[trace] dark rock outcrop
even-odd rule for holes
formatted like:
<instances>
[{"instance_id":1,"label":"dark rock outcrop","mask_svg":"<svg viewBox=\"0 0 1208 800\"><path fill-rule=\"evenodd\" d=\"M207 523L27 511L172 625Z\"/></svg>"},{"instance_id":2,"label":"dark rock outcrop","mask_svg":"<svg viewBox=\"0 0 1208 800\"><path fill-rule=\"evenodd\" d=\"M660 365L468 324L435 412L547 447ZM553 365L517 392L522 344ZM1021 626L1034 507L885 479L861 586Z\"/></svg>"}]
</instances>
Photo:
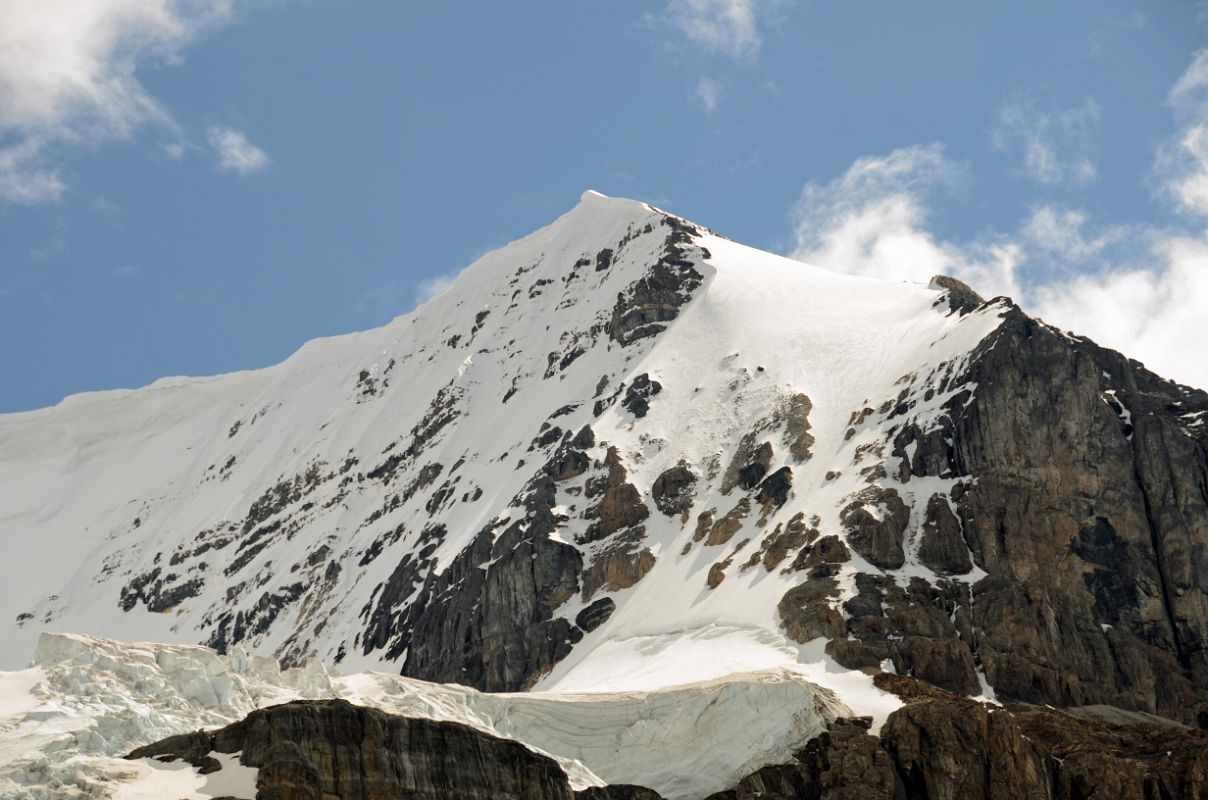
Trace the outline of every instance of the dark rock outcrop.
<instances>
[{"instance_id":1,"label":"dark rock outcrop","mask_svg":"<svg viewBox=\"0 0 1208 800\"><path fill-rule=\"evenodd\" d=\"M639 536L626 536L610 543L595 555L589 567L585 569L582 578L582 596L586 600L594 596L597 591L617 591L635 586L653 567L657 559L649 548L641 546Z\"/></svg>"},{"instance_id":2,"label":"dark rock outcrop","mask_svg":"<svg viewBox=\"0 0 1208 800\"><path fill-rule=\"evenodd\" d=\"M654 482L651 493L656 507L660 512L670 517L687 514L692 505L697 476L687 465L682 462L676 466L670 468L659 475Z\"/></svg>"},{"instance_id":3,"label":"dark rock outcrop","mask_svg":"<svg viewBox=\"0 0 1208 800\"><path fill-rule=\"evenodd\" d=\"M681 307L688 302L703 281L703 277L686 257L693 236L700 234L697 228L680 219L666 215L662 220L670 229L662 256L648 272L618 295L611 318L606 327L609 337L623 346L627 346L643 338L657 334L666 328L664 323L676 318ZM708 253L702 250L704 257L708 258Z\"/></svg>"},{"instance_id":4,"label":"dark rock outcrop","mask_svg":"<svg viewBox=\"0 0 1208 800\"><path fill-rule=\"evenodd\" d=\"M181 759L212 769L217 763L208 753L239 753L242 765L258 768L257 800L367 800L390 797L460 800L507 798L534 800L574 800L566 775L552 758L534 752L516 741L491 736L457 723L408 718L350 704L342 700L297 701L251 712L245 719L213 732L200 732L172 737L133 751L127 758Z\"/></svg>"},{"instance_id":5,"label":"dark rock outcrop","mask_svg":"<svg viewBox=\"0 0 1208 800\"><path fill-rule=\"evenodd\" d=\"M787 501L792 485L792 471L790 467L784 466L770 474L760 482L756 496L756 502L765 507L771 506L780 507Z\"/></svg>"},{"instance_id":6,"label":"dark rock outcrop","mask_svg":"<svg viewBox=\"0 0 1208 800\"><path fill-rule=\"evenodd\" d=\"M616 606L615 601L610 597L603 597L593 602L581 610L576 616L575 621L577 626L585 632L590 632L605 622L615 610Z\"/></svg>"},{"instance_id":7,"label":"dark rock outcrop","mask_svg":"<svg viewBox=\"0 0 1208 800\"><path fill-rule=\"evenodd\" d=\"M629 411L637 418L643 418L649 410L651 399L661 392L662 386L659 382L651 379L648 374L644 373L635 377L626 390L624 399L622 401L622 407Z\"/></svg>"},{"instance_id":8,"label":"dark rock outcrop","mask_svg":"<svg viewBox=\"0 0 1208 800\"><path fill-rule=\"evenodd\" d=\"M889 715L878 736L869 735L867 720L839 720L797 754L794 763L766 767L744 778L733 790L713 795L710 800L749 800L774 798L810 800L985 800L1084 800L1101 796L1120 800L1186 800L1208 796L1208 733L1170 724L1131 719L1123 726L1091 721L1055 709L1021 705L996 707L972 701L902 676L884 675L877 677L877 685L902 697L906 705Z\"/></svg>"},{"instance_id":9,"label":"dark rock outcrop","mask_svg":"<svg viewBox=\"0 0 1208 800\"><path fill-rule=\"evenodd\" d=\"M931 277L930 288L944 290L943 300L947 303L949 309L963 315L972 311L985 302L980 295L965 283L955 278L944 275L938 275Z\"/></svg>"},{"instance_id":10,"label":"dark rock outcrop","mask_svg":"<svg viewBox=\"0 0 1208 800\"><path fill-rule=\"evenodd\" d=\"M920 542L919 557L924 564L940 574L955 575L969 573L973 567L968 548L962 534L960 522L943 496L937 494L932 496L927 504Z\"/></svg>"},{"instance_id":11,"label":"dark rock outcrop","mask_svg":"<svg viewBox=\"0 0 1208 800\"><path fill-rule=\"evenodd\" d=\"M899 569L905 562L903 539L909 521L910 511L896 490L870 487L844 509L839 518L846 527L848 541L856 552L871 564L882 569Z\"/></svg>"},{"instance_id":12,"label":"dark rock outcrop","mask_svg":"<svg viewBox=\"0 0 1208 800\"><path fill-rule=\"evenodd\" d=\"M959 384L976 385L975 392L958 392L949 404L951 455L945 465L911 464L911 471L974 477L956 500L961 530L976 563L990 575L974 586L973 611L977 657L1000 696L1059 706L1105 703L1208 726L1208 430L1186 424L1194 413L1208 409L1208 394L1165 381L1119 354L1062 334L1009 307L998 330L980 345Z\"/></svg>"},{"instance_id":13,"label":"dark rock outcrop","mask_svg":"<svg viewBox=\"0 0 1208 800\"><path fill-rule=\"evenodd\" d=\"M627 480L627 472L615 447L610 447L605 458L606 475L588 480L584 495L589 499L600 498L584 512L584 517L592 521L579 539L579 543L590 543L610 536L624 529L638 525L649 516L649 511L636 487Z\"/></svg>"},{"instance_id":14,"label":"dark rock outcrop","mask_svg":"<svg viewBox=\"0 0 1208 800\"><path fill-rule=\"evenodd\" d=\"M489 691L516 691L529 687L539 675L566 656L582 633L564 618L555 616L554 611L577 592L584 559L575 547L549 538L558 524L553 512L555 490L552 480L545 476L535 479L519 502L527 513L496 536L494 527L488 526L442 572L429 574L419 594L399 620L390 651L407 652L402 674L427 680L468 684Z\"/></svg>"}]
</instances>

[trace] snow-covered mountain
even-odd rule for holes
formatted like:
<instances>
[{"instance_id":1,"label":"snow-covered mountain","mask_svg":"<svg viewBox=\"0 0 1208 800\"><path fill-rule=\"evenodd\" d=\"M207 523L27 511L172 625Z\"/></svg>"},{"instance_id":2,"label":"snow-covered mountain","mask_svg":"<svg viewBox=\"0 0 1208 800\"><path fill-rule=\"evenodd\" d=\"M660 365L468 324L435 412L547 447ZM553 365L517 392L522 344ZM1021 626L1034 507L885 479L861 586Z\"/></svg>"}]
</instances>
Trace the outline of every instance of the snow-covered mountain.
<instances>
[{"instance_id":1,"label":"snow-covered mountain","mask_svg":"<svg viewBox=\"0 0 1208 800\"><path fill-rule=\"evenodd\" d=\"M282 365L210 378L168 378L143 389L72 396L54 408L0 417L0 667L23 667L45 630L234 649L300 663L311 657L346 670L377 669L492 691L584 692L650 690L750 671L786 669L836 691L854 711L882 716L898 702L871 687L876 671L904 671L956 692L1067 705L1107 703L1192 721L1208 719L1208 433L1208 395L1160 380L1124 357L1030 319L1004 297L987 302L950 278L919 286L835 274L747 247L644 204L591 193L551 225L476 261L437 299L377 330L310 342Z\"/></svg>"},{"instance_id":2,"label":"snow-covered mountain","mask_svg":"<svg viewBox=\"0 0 1208 800\"><path fill-rule=\"evenodd\" d=\"M651 636L711 673L779 663L785 656L775 604L801 577L783 561L805 543L809 530L841 531L840 513L871 485L863 473L876 430L846 435L861 409L899 395L902 376L956 369L1001 320L1002 305L958 316L936 289L835 275L734 244L641 204L587 193L576 208L550 226L475 263L440 297L377 331L311 342L276 368L211 378L163 380L143 390L75 396L52 409L0 418L0 486L3 492L3 653L9 667L27 660L38 632L51 629L171 642L235 645L297 661L312 655L334 664L386 667L406 660L408 614L430 573L441 573L477 543L493 544L535 512L525 500L547 475L550 524L546 538L576 569L549 576L550 619L540 623L574 652L544 683L577 688L596 685L591 651L608 660L637 657ZM739 661L706 666L689 654L700 642L739 641L752 652ZM571 644L575 615L607 596L619 605L608 622ZM764 475L739 476L749 460L778 478L753 497ZM490 677L492 688L522 688L535 675ZM964 386L951 385L919 413L932 416ZM918 503L950 489L954 480L934 479ZM700 515L709 509L716 522L698 537ZM915 557L902 574L932 574Z\"/></svg>"}]
</instances>

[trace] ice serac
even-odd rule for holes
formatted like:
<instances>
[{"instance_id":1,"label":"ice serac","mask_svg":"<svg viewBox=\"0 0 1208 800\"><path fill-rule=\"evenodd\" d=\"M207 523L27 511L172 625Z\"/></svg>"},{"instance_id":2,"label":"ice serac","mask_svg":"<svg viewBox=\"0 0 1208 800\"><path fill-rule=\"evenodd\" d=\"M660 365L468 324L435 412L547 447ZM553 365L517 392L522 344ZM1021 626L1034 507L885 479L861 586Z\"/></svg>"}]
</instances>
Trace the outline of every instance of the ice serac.
<instances>
[{"instance_id":1,"label":"ice serac","mask_svg":"<svg viewBox=\"0 0 1208 800\"><path fill-rule=\"evenodd\" d=\"M1103 704L1208 725L1208 394L1165 381L1125 357L1031 319L1007 298L984 299L953 278L912 285L834 274L747 247L644 204L590 193L555 223L476 261L437 299L377 330L313 342L275 368L202 379L169 379L137 391L74 396L53 409L0 417L1 658L17 667L41 630L58 629L244 651L298 665L313 657L349 670L378 669L490 691L643 692L740 673L783 670L831 690L878 730L902 701L874 685L873 675L899 673L961 695L1071 706Z\"/></svg>"},{"instance_id":2,"label":"ice serac","mask_svg":"<svg viewBox=\"0 0 1208 800\"><path fill-rule=\"evenodd\" d=\"M771 670L646 692L574 694L487 694L458 684L435 684L384 673L335 674L315 661L290 669L236 647L224 656L202 646L126 643L79 635L45 634L40 641L32 669L0 673L0 797L45 800L76 796L132 798L236 795L250 799L257 779L299 792L345 787L344 798L428 791L440 785L467 793L510 785L494 796L563 796L569 791L640 784L674 800L692 800L732 786L752 770L783 762L849 710L832 695L788 670ZM232 783L232 772L243 780L243 791L213 791L215 784ZM185 763L154 759L175 752Z\"/></svg>"}]
</instances>

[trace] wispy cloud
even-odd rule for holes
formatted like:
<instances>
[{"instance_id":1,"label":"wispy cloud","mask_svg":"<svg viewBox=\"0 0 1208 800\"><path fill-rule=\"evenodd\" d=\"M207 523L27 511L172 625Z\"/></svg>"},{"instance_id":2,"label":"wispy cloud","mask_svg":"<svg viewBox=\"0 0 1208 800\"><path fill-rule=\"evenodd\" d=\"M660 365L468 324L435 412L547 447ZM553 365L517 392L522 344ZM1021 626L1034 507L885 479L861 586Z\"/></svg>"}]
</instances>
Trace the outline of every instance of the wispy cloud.
<instances>
[{"instance_id":1,"label":"wispy cloud","mask_svg":"<svg viewBox=\"0 0 1208 800\"><path fill-rule=\"evenodd\" d=\"M1042 110L1027 94L1019 93L997 110L990 136L992 147L1002 152L1022 157L1021 173L1044 185L1088 184L1098 177L1095 135L1101 116L1100 109L1093 99L1089 98L1077 106L1065 109Z\"/></svg>"},{"instance_id":2,"label":"wispy cloud","mask_svg":"<svg viewBox=\"0 0 1208 800\"><path fill-rule=\"evenodd\" d=\"M424 280L418 285L415 294L415 305L420 306L438 296L448 289L455 281L460 271L455 271L431 277Z\"/></svg>"},{"instance_id":3,"label":"wispy cloud","mask_svg":"<svg viewBox=\"0 0 1208 800\"><path fill-rule=\"evenodd\" d=\"M1082 209L1066 208L1050 205L1041 205L1033 208L1031 214L1021 226L1020 234L1027 243L1034 257L1048 257L1057 266L1066 268L1082 265L1102 256L1122 243L1130 231L1121 225L1093 230L1088 215Z\"/></svg>"},{"instance_id":4,"label":"wispy cloud","mask_svg":"<svg viewBox=\"0 0 1208 800\"><path fill-rule=\"evenodd\" d=\"M264 151L249 141L244 133L230 128L220 127L211 127L207 134L209 143L216 153L220 169L246 175L262 171L269 165L270 159Z\"/></svg>"},{"instance_id":5,"label":"wispy cloud","mask_svg":"<svg viewBox=\"0 0 1208 800\"><path fill-rule=\"evenodd\" d=\"M737 60L750 60L757 57L762 46L762 30L782 4L782 0L669 0L665 18L692 46Z\"/></svg>"},{"instance_id":6,"label":"wispy cloud","mask_svg":"<svg viewBox=\"0 0 1208 800\"><path fill-rule=\"evenodd\" d=\"M1196 52L1191 64L1183 73L1170 90L1168 98L1171 104L1176 105L1196 101L1199 94L1208 88L1208 49Z\"/></svg>"},{"instance_id":7,"label":"wispy cloud","mask_svg":"<svg viewBox=\"0 0 1208 800\"><path fill-rule=\"evenodd\" d=\"M1160 150L1157 161L1157 169L1162 179L1161 186L1175 201L1180 210L1197 216L1208 215L1208 49L1198 51L1191 63L1172 88L1168 96L1168 102L1182 126L1174 140Z\"/></svg>"},{"instance_id":8,"label":"wispy cloud","mask_svg":"<svg viewBox=\"0 0 1208 800\"><path fill-rule=\"evenodd\" d=\"M142 65L176 61L187 44L202 30L228 20L234 0L187 2L175 0L0 0L0 200L26 205L56 200L67 187L57 164L64 148L93 146L108 141L128 139L142 126L155 125L175 139L182 135L169 112L148 93L135 74Z\"/></svg>"},{"instance_id":9,"label":"wispy cloud","mask_svg":"<svg viewBox=\"0 0 1208 800\"><path fill-rule=\"evenodd\" d=\"M662 13L648 13L641 18L649 26L671 34L664 42L670 51L687 57L688 63L698 63L708 59L729 61L749 66L757 63L766 31L778 24L782 10L794 0L667 0ZM701 75L692 92L707 114L717 113L725 85L714 78Z\"/></svg>"},{"instance_id":10,"label":"wispy cloud","mask_svg":"<svg viewBox=\"0 0 1208 800\"><path fill-rule=\"evenodd\" d=\"M707 77L702 76L700 79L696 88L696 96L708 114L714 114L718 109L720 101L724 88L720 82Z\"/></svg>"},{"instance_id":11,"label":"wispy cloud","mask_svg":"<svg viewBox=\"0 0 1208 800\"><path fill-rule=\"evenodd\" d=\"M22 205L33 205L57 200L66 188L56 169L47 165L44 156L44 143L35 137L17 138L14 143L0 146L0 200Z\"/></svg>"},{"instance_id":12,"label":"wispy cloud","mask_svg":"<svg viewBox=\"0 0 1208 800\"><path fill-rule=\"evenodd\" d=\"M1138 358L1163 376L1208 389L1208 362L1203 357L1201 344L1208 299L1208 235L1201 224L1208 209L1208 152L1199 145L1208 141L1208 105L1193 105L1189 87L1208 87L1208 79L1198 75L1208 58L1201 53L1177 84L1171 98L1181 121L1174 148L1185 157L1174 167L1163 160L1162 184L1182 209L1196 218L1185 231L1138 225L1125 227L1097 225L1082 209L1040 205L1012 233L988 233L962 243L946 240L931 229L928 218L934 193L958 186L962 166L949 160L939 145L916 146L857 161L841 176L826 184L808 184L790 217L794 230L793 257L840 272L922 282L934 274L949 274L966 281L987 296L1006 293L1032 314Z\"/></svg>"}]
</instances>

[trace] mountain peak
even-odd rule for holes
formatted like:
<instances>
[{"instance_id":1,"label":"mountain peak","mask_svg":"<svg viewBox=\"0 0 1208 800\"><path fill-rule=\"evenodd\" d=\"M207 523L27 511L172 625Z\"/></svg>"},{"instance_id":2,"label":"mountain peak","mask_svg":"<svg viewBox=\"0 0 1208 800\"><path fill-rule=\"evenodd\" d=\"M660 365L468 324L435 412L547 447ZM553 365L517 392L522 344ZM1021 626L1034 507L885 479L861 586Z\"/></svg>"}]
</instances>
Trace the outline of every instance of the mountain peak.
<instances>
[{"instance_id":1,"label":"mountain peak","mask_svg":"<svg viewBox=\"0 0 1208 800\"><path fill-rule=\"evenodd\" d=\"M835 274L736 243L646 205L587 192L579 205L550 225L477 260L440 297L380 329L315 342L274 368L79 400L44 413L0 417L0 484L5 490L0 569L0 657L17 663L46 628L255 651L295 664L313 655L348 669L383 669L491 690L632 691L781 667L836 690L855 713L883 716L889 701L865 673L888 664L966 695L1047 683L992 649L1010 640L1031 596L1015 575L1032 574L1088 637L1132 623L1100 609L1122 588L1098 568L1164 539L1142 536L1123 548L1112 533L1148 524L1141 489L1107 495L1004 534L983 522L1049 512L1069 498L1019 506L1000 473L1036 463L1035 485L1104 487L1083 465L1111 465L1121 484L1137 480L1129 452L1147 441L1199 444L1201 409L1153 401L1173 391L1107 352L1056 334L946 278L929 287ZM1068 456L1041 450L1050 441L1082 446L1064 427L1028 438L1030 427L1062 424L1063 413L1096 430L1106 449ZM1021 541L1067 570L1050 575L1011 561ZM1138 653L1160 652L1194 634L1160 638L1137 616ZM1038 532L1080 530L1086 535L1059 552ZM1101 680L1089 657L1067 668L1086 686ZM1190 680L1156 656L1150 668L1182 686ZM1159 616L1182 601L1173 593L1144 612ZM893 622L932 633L903 640ZM1052 641L1053 660L1082 643ZM1100 686L1089 697L1115 697L1126 690Z\"/></svg>"}]
</instances>

